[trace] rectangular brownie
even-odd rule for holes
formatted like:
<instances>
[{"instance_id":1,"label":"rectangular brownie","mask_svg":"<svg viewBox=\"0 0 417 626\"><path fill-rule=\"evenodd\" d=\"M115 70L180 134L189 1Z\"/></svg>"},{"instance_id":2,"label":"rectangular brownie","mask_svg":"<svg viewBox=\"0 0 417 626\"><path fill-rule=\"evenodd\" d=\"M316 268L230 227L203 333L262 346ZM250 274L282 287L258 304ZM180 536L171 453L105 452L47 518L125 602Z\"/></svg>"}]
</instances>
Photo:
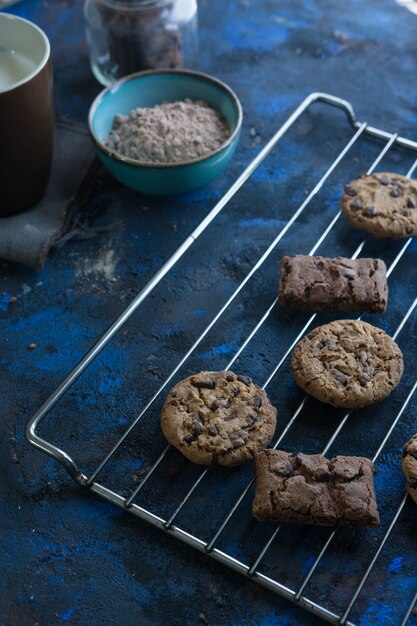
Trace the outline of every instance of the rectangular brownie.
<instances>
[{"instance_id":1,"label":"rectangular brownie","mask_svg":"<svg viewBox=\"0 0 417 626\"><path fill-rule=\"evenodd\" d=\"M279 291L279 302L282 306L297 308L309 311L320 311L332 309L349 312L353 311L375 313L383 313L387 305L388 290L386 278L386 265L381 259L364 258L353 260L341 257L329 258L318 256L283 256L281 267Z\"/></svg>"},{"instance_id":2,"label":"rectangular brownie","mask_svg":"<svg viewBox=\"0 0 417 626\"><path fill-rule=\"evenodd\" d=\"M282 451L269 449L255 454L257 480L255 497L252 506L252 512L255 518L262 521L274 521L280 523L293 523L330 526L349 526L372 527L379 525L379 517L374 489L373 475L375 470L372 461L364 457L346 456L338 456L330 460L320 455L292 454Z\"/></svg>"}]
</instances>

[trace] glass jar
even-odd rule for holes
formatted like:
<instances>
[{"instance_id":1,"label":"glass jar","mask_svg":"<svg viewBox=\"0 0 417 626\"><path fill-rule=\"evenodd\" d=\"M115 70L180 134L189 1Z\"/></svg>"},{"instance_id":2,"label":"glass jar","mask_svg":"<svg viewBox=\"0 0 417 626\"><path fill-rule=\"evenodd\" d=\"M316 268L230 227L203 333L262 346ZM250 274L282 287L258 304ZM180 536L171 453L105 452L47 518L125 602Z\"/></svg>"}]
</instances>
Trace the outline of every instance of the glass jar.
<instances>
[{"instance_id":1,"label":"glass jar","mask_svg":"<svg viewBox=\"0 0 417 626\"><path fill-rule=\"evenodd\" d=\"M133 72L149 69L175 69L183 67L195 67L197 63L198 44L197 33L197 0L85 0L84 10L87 38L89 46L91 68L98 81L106 86L118 79Z\"/></svg>"}]
</instances>

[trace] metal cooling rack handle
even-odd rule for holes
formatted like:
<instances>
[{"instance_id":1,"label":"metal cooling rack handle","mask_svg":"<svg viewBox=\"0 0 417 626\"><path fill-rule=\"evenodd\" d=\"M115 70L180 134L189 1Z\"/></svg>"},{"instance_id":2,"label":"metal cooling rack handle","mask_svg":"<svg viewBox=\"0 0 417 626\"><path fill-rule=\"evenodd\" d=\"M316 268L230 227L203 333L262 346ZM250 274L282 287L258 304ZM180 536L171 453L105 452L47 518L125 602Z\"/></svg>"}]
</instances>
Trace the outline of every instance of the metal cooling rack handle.
<instances>
[{"instance_id":1,"label":"metal cooling rack handle","mask_svg":"<svg viewBox=\"0 0 417 626\"><path fill-rule=\"evenodd\" d=\"M246 168L217 204L178 248L108 329L104 333L62 382L28 421L25 428L25 436L30 443L61 463L73 479L82 486L87 486L87 478L80 470L75 462L68 454L58 447L42 438L37 433L37 427L42 420L102 350L169 271L185 253L243 185L281 139L307 109L316 102L323 102L344 110L350 123L354 128L358 128L362 125L357 119L353 108L349 102L326 93L315 92L307 96L254 159ZM373 127L367 127L366 132L371 135L389 139L391 135ZM399 136L396 142L406 147L416 147L415 143Z\"/></svg>"}]
</instances>

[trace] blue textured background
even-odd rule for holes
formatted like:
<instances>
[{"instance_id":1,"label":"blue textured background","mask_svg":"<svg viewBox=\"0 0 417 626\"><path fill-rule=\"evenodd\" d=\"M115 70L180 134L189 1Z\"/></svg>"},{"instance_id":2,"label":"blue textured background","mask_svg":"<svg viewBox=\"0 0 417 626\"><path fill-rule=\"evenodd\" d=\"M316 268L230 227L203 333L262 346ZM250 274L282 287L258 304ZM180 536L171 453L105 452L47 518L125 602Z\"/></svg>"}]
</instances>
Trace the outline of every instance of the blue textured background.
<instances>
[{"instance_id":1,"label":"blue textured background","mask_svg":"<svg viewBox=\"0 0 417 626\"><path fill-rule=\"evenodd\" d=\"M230 83L241 99L246 114L242 138L232 165L222 177L201 191L172 200L142 198L103 175L93 182L99 188L81 215L93 227L117 224L107 233L57 249L42 272L33 272L2 262L0 298L2 391L1 397L0 482L1 504L0 625L88 624L93 625L179 624L310 625L320 622L223 567L79 489L54 462L27 445L22 434L27 419L213 205L292 110L310 91L323 90L351 100L360 118L414 138L416 131L417 17L387 0L334 2L289 0L200 1L201 68ZM175 268L46 421L41 432L76 456L85 471L93 469L256 261L351 135L342 113L331 113L327 124L319 106L298 125ZM345 167L339 169L181 372L224 367L275 295L279 262L282 253L306 253L336 212L343 182L368 168L381 146L366 141L359 143ZM377 464L376 487L382 515L381 527L372 531L342 531L308 588L308 596L335 610L347 607L350 590L359 580L404 493L399 457L400 446L416 431L414 400L395 430ZM45 29L52 41L57 115L84 121L91 101L101 88L90 74L82 23L82 2L23 1L9 10L33 20ZM351 616L363 626L397 624L417 586L417 550L415 546L415 507L409 502ZM99 479L122 492L129 493L165 444L157 426L161 397ZM211 472L177 522L207 539L253 470L247 466L233 472ZM413 382L414 372L408 367L399 389L382 405L354 414L330 452L373 455ZM299 584L328 534L324 529L286 529L266 557L261 569L291 586ZM262 383L298 331L305 314L273 314L234 367ZM143 491L139 501L159 514L168 516L200 470L171 452L162 469ZM341 416L311 401L283 442L285 449L321 450ZM413 300L417 274L417 242L413 242L392 278L388 314L373 320L392 333ZM218 545L249 564L274 527L251 522L248 500ZM280 413L279 433L302 398L285 367L267 390ZM319 251L325 254L352 254L362 237L341 221ZM416 351L415 313L398 340L409 365ZM371 241L365 250L390 262L402 244ZM411 162L409 156L396 150L383 164L404 174Z\"/></svg>"}]
</instances>

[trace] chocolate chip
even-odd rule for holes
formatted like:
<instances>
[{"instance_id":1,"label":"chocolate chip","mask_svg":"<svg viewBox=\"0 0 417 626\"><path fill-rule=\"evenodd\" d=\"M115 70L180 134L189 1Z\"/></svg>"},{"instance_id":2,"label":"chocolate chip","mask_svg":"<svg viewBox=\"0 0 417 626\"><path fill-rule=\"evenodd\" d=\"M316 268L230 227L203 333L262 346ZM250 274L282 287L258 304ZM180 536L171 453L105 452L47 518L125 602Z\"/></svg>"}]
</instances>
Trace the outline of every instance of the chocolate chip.
<instances>
[{"instance_id":1,"label":"chocolate chip","mask_svg":"<svg viewBox=\"0 0 417 626\"><path fill-rule=\"evenodd\" d=\"M391 179L386 176L380 176L378 179L381 185L387 185L391 183Z\"/></svg>"},{"instance_id":2,"label":"chocolate chip","mask_svg":"<svg viewBox=\"0 0 417 626\"><path fill-rule=\"evenodd\" d=\"M362 223L366 221L365 220L362 216L360 216L357 218L358 222Z\"/></svg>"},{"instance_id":3,"label":"chocolate chip","mask_svg":"<svg viewBox=\"0 0 417 626\"><path fill-rule=\"evenodd\" d=\"M200 435L202 434L203 430L202 425L197 423L198 422L194 422L193 426L193 430L192 433L194 438L196 438Z\"/></svg>"},{"instance_id":4,"label":"chocolate chip","mask_svg":"<svg viewBox=\"0 0 417 626\"><path fill-rule=\"evenodd\" d=\"M315 334L313 333L309 333L308 335L307 333L307 337L310 341L311 340L315 337Z\"/></svg>"},{"instance_id":5,"label":"chocolate chip","mask_svg":"<svg viewBox=\"0 0 417 626\"><path fill-rule=\"evenodd\" d=\"M348 376L336 368L335 367L332 371L332 375L339 381L344 385L346 385L348 377Z\"/></svg>"},{"instance_id":6,"label":"chocolate chip","mask_svg":"<svg viewBox=\"0 0 417 626\"><path fill-rule=\"evenodd\" d=\"M238 416L237 412L234 412L228 415L223 418L226 421L230 421L235 420Z\"/></svg>"},{"instance_id":7,"label":"chocolate chip","mask_svg":"<svg viewBox=\"0 0 417 626\"><path fill-rule=\"evenodd\" d=\"M408 451L408 444L405 444L402 450L402 451L401 455L403 459L407 456L408 452L407 449Z\"/></svg>"},{"instance_id":8,"label":"chocolate chip","mask_svg":"<svg viewBox=\"0 0 417 626\"><path fill-rule=\"evenodd\" d=\"M318 482L329 482L331 478L331 474L329 470L325 469L322 469L317 471L315 477Z\"/></svg>"},{"instance_id":9,"label":"chocolate chip","mask_svg":"<svg viewBox=\"0 0 417 626\"><path fill-rule=\"evenodd\" d=\"M371 217L374 217L377 213L377 208L373 205L371 205L367 210L367 215Z\"/></svg>"},{"instance_id":10,"label":"chocolate chip","mask_svg":"<svg viewBox=\"0 0 417 626\"><path fill-rule=\"evenodd\" d=\"M406 209L402 211L402 215L406 216L407 217L411 216L412 212L410 210Z\"/></svg>"},{"instance_id":11,"label":"chocolate chip","mask_svg":"<svg viewBox=\"0 0 417 626\"><path fill-rule=\"evenodd\" d=\"M417 452L414 451L410 451L408 452L409 456L410 456L417 460Z\"/></svg>"},{"instance_id":12,"label":"chocolate chip","mask_svg":"<svg viewBox=\"0 0 417 626\"><path fill-rule=\"evenodd\" d=\"M366 373L369 372L369 367L365 366L362 368L362 371Z\"/></svg>"},{"instance_id":13,"label":"chocolate chip","mask_svg":"<svg viewBox=\"0 0 417 626\"><path fill-rule=\"evenodd\" d=\"M261 397L257 396L255 396L253 400L253 403L256 408L260 408L262 404L262 400Z\"/></svg>"},{"instance_id":14,"label":"chocolate chip","mask_svg":"<svg viewBox=\"0 0 417 626\"><path fill-rule=\"evenodd\" d=\"M229 439L233 441L235 441L239 439L244 438L246 434L244 431L240 430L239 431L235 431L229 434Z\"/></svg>"},{"instance_id":15,"label":"chocolate chip","mask_svg":"<svg viewBox=\"0 0 417 626\"><path fill-rule=\"evenodd\" d=\"M230 433L229 438L232 442L234 448L242 447L246 444L247 438L245 431L235 431L237 432Z\"/></svg>"},{"instance_id":16,"label":"chocolate chip","mask_svg":"<svg viewBox=\"0 0 417 626\"><path fill-rule=\"evenodd\" d=\"M358 195L358 192L350 185L346 185L345 188L345 193L350 196L354 196Z\"/></svg>"},{"instance_id":17,"label":"chocolate chip","mask_svg":"<svg viewBox=\"0 0 417 626\"><path fill-rule=\"evenodd\" d=\"M241 375L237 376L237 380L248 386L252 383L252 381L250 377L246 376L239 376Z\"/></svg>"},{"instance_id":18,"label":"chocolate chip","mask_svg":"<svg viewBox=\"0 0 417 626\"><path fill-rule=\"evenodd\" d=\"M324 348L324 344L322 342L319 342L316 344L316 348L320 350Z\"/></svg>"},{"instance_id":19,"label":"chocolate chip","mask_svg":"<svg viewBox=\"0 0 417 626\"><path fill-rule=\"evenodd\" d=\"M174 398L178 397L177 396L176 392L171 392L171 396Z\"/></svg>"},{"instance_id":20,"label":"chocolate chip","mask_svg":"<svg viewBox=\"0 0 417 626\"><path fill-rule=\"evenodd\" d=\"M334 350L338 350L337 342L334 338L328 337L325 340L326 345L328 349L334 351Z\"/></svg>"},{"instance_id":21,"label":"chocolate chip","mask_svg":"<svg viewBox=\"0 0 417 626\"><path fill-rule=\"evenodd\" d=\"M344 273L344 277L345 277L349 280L354 280L355 278L355 274L352 272L346 272Z\"/></svg>"},{"instance_id":22,"label":"chocolate chip","mask_svg":"<svg viewBox=\"0 0 417 626\"><path fill-rule=\"evenodd\" d=\"M218 430L217 429L214 425L210 427L208 431L209 435L214 436L216 436L218 434Z\"/></svg>"},{"instance_id":23,"label":"chocolate chip","mask_svg":"<svg viewBox=\"0 0 417 626\"><path fill-rule=\"evenodd\" d=\"M358 379L361 386L365 387L368 381L368 380L365 376L361 375L360 375Z\"/></svg>"},{"instance_id":24,"label":"chocolate chip","mask_svg":"<svg viewBox=\"0 0 417 626\"><path fill-rule=\"evenodd\" d=\"M183 441L187 443L191 443L194 439L195 438L191 435L187 435L183 437Z\"/></svg>"},{"instance_id":25,"label":"chocolate chip","mask_svg":"<svg viewBox=\"0 0 417 626\"><path fill-rule=\"evenodd\" d=\"M356 199L350 203L350 208L353 210L358 210L363 208L363 201L358 198Z\"/></svg>"},{"instance_id":26,"label":"chocolate chip","mask_svg":"<svg viewBox=\"0 0 417 626\"><path fill-rule=\"evenodd\" d=\"M413 489L416 489L417 487L417 480L415 479L412 479L408 480L408 486Z\"/></svg>"},{"instance_id":27,"label":"chocolate chip","mask_svg":"<svg viewBox=\"0 0 417 626\"><path fill-rule=\"evenodd\" d=\"M201 418L199 414L195 412L194 412L190 414L193 421L193 425L192 423L193 428L192 433L193 437L196 438L203 433L203 423Z\"/></svg>"},{"instance_id":28,"label":"chocolate chip","mask_svg":"<svg viewBox=\"0 0 417 626\"><path fill-rule=\"evenodd\" d=\"M235 377L231 374L228 374L226 377L226 381L229 382L233 382L234 378Z\"/></svg>"},{"instance_id":29,"label":"chocolate chip","mask_svg":"<svg viewBox=\"0 0 417 626\"><path fill-rule=\"evenodd\" d=\"M240 394L240 389L236 386L232 388L231 391L234 397L235 397Z\"/></svg>"},{"instance_id":30,"label":"chocolate chip","mask_svg":"<svg viewBox=\"0 0 417 626\"><path fill-rule=\"evenodd\" d=\"M218 408L226 408L226 409L230 407L230 405L229 401L220 399L217 399L213 401L210 407L210 409L214 411L215 410Z\"/></svg>"},{"instance_id":31,"label":"chocolate chip","mask_svg":"<svg viewBox=\"0 0 417 626\"><path fill-rule=\"evenodd\" d=\"M298 453L294 453L291 455L294 459L296 468L300 467L302 463L302 460Z\"/></svg>"},{"instance_id":32,"label":"chocolate chip","mask_svg":"<svg viewBox=\"0 0 417 626\"><path fill-rule=\"evenodd\" d=\"M408 198L407 201L407 207L410 208L415 208L416 206L414 201L410 198Z\"/></svg>"},{"instance_id":33,"label":"chocolate chip","mask_svg":"<svg viewBox=\"0 0 417 626\"><path fill-rule=\"evenodd\" d=\"M401 189L398 187L394 187L390 192L390 194L389 195L394 198L396 198L401 196Z\"/></svg>"},{"instance_id":34,"label":"chocolate chip","mask_svg":"<svg viewBox=\"0 0 417 626\"><path fill-rule=\"evenodd\" d=\"M246 422L248 426L252 426L255 423L259 421L259 419L257 415L248 415L246 418Z\"/></svg>"},{"instance_id":35,"label":"chocolate chip","mask_svg":"<svg viewBox=\"0 0 417 626\"><path fill-rule=\"evenodd\" d=\"M364 361L367 361L368 359L368 355L366 352L362 351L358 351L356 352L355 353L355 357L356 359L360 359Z\"/></svg>"},{"instance_id":36,"label":"chocolate chip","mask_svg":"<svg viewBox=\"0 0 417 626\"><path fill-rule=\"evenodd\" d=\"M214 389L215 385L215 381L210 378L206 378L208 379L198 380L192 380L192 384L197 388L203 388Z\"/></svg>"},{"instance_id":37,"label":"chocolate chip","mask_svg":"<svg viewBox=\"0 0 417 626\"><path fill-rule=\"evenodd\" d=\"M288 477L292 475L293 473L293 469L292 465L288 463L284 467L276 468L275 467L274 472L277 476L284 477Z\"/></svg>"}]
</instances>

